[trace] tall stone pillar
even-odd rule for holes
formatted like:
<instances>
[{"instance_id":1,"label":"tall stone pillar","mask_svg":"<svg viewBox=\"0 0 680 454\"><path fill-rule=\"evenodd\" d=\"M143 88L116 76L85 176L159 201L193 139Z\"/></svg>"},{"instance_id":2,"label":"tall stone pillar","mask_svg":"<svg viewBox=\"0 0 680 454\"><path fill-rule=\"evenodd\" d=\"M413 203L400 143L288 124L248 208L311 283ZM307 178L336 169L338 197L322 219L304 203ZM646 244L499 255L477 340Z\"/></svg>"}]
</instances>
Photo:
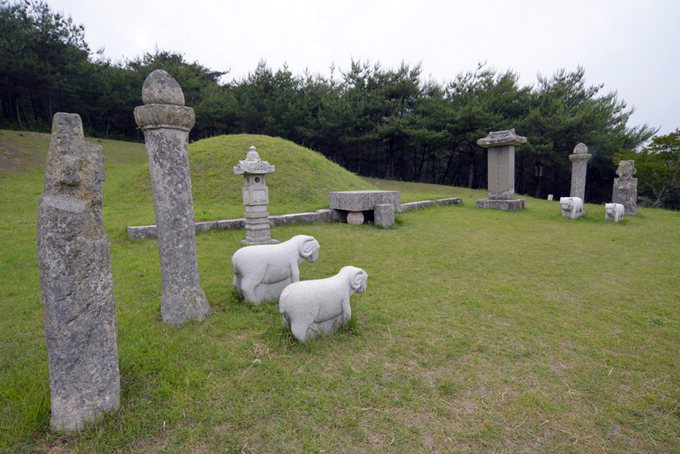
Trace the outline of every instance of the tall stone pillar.
<instances>
[{"instance_id":1,"label":"tall stone pillar","mask_svg":"<svg viewBox=\"0 0 680 454\"><path fill-rule=\"evenodd\" d=\"M633 177L636 172L634 165L634 160L621 160L616 172L619 177L614 179L612 198L612 203L619 203L625 206L625 215L637 215L637 185L638 179Z\"/></svg>"},{"instance_id":2,"label":"tall stone pillar","mask_svg":"<svg viewBox=\"0 0 680 454\"><path fill-rule=\"evenodd\" d=\"M574 149L574 154L569 155L569 159L572 163L572 177L571 182L570 197L578 197L585 201L585 191L587 167L587 163L591 156L588 152L587 146L582 143L578 143Z\"/></svg>"},{"instance_id":3,"label":"tall stone pillar","mask_svg":"<svg viewBox=\"0 0 680 454\"><path fill-rule=\"evenodd\" d=\"M239 161L238 165L234 167L234 173L238 175L244 175L244 180L242 193L243 197L243 202L246 207L245 214L245 221L246 237L243 243L250 245L279 243L270 237L270 223L267 209L269 198L265 175L275 172L275 166L271 165L266 161L262 161L255 147L251 146L244 160Z\"/></svg>"},{"instance_id":4,"label":"tall stone pillar","mask_svg":"<svg viewBox=\"0 0 680 454\"><path fill-rule=\"evenodd\" d=\"M512 211L520 210L525 208L525 199L514 199L515 187L515 146L526 143L526 137L517 135L514 129L509 130L490 132L487 137L478 140L477 145L488 149L488 182L489 198L477 200L476 204L477 208L491 208Z\"/></svg>"},{"instance_id":5,"label":"tall stone pillar","mask_svg":"<svg viewBox=\"0 0 680 454\"><path fill-rule=\"evenodd\" d=\"M84 144L82 123L78 114L58 113L53 117L52 134L46 165L44 191L39 200L37 236L39 275L43 305L49 367L51 406L51 429L62 432L77 431L103 414L118 409L120 400L120 384L116 335L117 328L110 257L109 241L103 229L102 212L102 183L105 178L101 146Z\"/></svg>"},{"instance_id":6,"label":"tall stone pillar","mask_svg":"<svg viewBox=\"0 0 680 454\"><path fill-rule=\"evenodd\" d=\"M134 111L135 120L144 133L153 193L163 288L161 315L164 322L179 324L192 320L200 321L206 317L210 310L206 296L200 286L196 253L192 192L188 155L188 134L195 121L194 110L186 106L180 85L164 70L156 70L145 79L142 91L143 106L136 107Z\"/></svg>"}]
</instances>

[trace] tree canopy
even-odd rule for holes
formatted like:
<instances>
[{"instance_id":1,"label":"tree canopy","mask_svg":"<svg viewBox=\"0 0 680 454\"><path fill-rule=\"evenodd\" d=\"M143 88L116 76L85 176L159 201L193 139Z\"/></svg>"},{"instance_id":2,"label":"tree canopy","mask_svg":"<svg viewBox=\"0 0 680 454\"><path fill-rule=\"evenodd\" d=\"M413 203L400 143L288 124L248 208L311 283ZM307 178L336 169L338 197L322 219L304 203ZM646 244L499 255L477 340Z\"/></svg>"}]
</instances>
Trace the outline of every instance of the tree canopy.
<instances>
[{"instance_id":1,"label":"tree canopy","mask_svg":"<svg viewBox=\"0 0 680 454\"><path fill-rule=\"evenodd\" d=\"M521 86L518 74L511 71L498 71L480 63L476 69L455 75L450 82L423 81L421 67L403 63L397 68L384 68L378 63L352 61L348 71L331 71L331 75L293 74L286 66L275 71L262 61L247 77L225 81L227 73L212 70L177 53L159 50L116 64L92 53L85 41L83 28L40 1L29 0L0 7L0 102L0 125L7 127L48 129L54 112L65 111L80 113L88 134L142 140L131 113L141 102L141 86L148 73L162 67L175 77L184 90L186 102L196 110L196 124L191 133L192 140L230 133L256 133L282 137L316 150L350 170L362 175L474 187L486 187L486 151L475 144L490 131L513 128L529 142L516 150L516 192L543 198L546 194L568 195L571 168L568 156L579 141L587 144L594 157L589 164L586 198L594 203L608 200L615 169L614 156L619 150L639 148L656 132L647 125L628 127L631 110L614 92L603 93L603 85L588 85L583 68L558 70L551 76L539 76L536 85Z\"/></svg>"}]
</instances>

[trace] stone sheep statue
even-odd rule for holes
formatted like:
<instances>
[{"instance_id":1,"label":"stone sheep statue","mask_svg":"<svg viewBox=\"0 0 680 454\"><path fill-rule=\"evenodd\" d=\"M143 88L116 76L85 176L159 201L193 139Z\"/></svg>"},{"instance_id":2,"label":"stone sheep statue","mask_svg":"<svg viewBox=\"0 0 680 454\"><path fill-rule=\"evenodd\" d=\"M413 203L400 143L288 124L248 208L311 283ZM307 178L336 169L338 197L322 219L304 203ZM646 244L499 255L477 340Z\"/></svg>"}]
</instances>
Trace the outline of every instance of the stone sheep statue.
<instances>
[{"instance_id":1,"label":"stone sheep statue","mask_svg":"<svg viewBox=\"0 0 680 454\"><path fill-rule=\"evenodd\" d=\"M329 334L337 331L340 326L347 323L351 319L350 297L354 292L363 293L366 289L368 274L362 269L351 266L345 266L334 276L325 279L301 281L291 284L284 289L280 297L279 306L284 326L291 329L293 336L303 343L320 334Z\"/></svg>"},{"instance_id":2,"label":"stone sheep statue","mask_svg":"<svg viewBox=\"0 0 680 454\"><path fill-rule=\"evenodd\" d=\"M571 218L572 219L576 219L584 214L583 204L583 200L578 197L560 197L560 204L562 211L562 216Z\"/></svg>"},{"instance_id":3,"label":"stone sheep statue","mask_svg":"<svg viewBox=\"0 0 680 454\"><path fill-rule=\"evenodd\" d=\"M287 285L300 280L299 265L303 259L312 263L317 260L320 246L313 236L297 235L279 244L245 246L237 251L232 255L233 286L237 293L243 296L245 300L257 305L265 301L276 300Z\"/></svg>"},{"instance_id":4,"label":"stone sheep statue","mask_svg":"<svg viewBox=\"0 0 680 454\"><path fill-rule=\"evenodd\" d=\"M625 208L623 204L615 203L605 203L605 220L617 222L624 218Z\"/></svg>"}]
</instances>

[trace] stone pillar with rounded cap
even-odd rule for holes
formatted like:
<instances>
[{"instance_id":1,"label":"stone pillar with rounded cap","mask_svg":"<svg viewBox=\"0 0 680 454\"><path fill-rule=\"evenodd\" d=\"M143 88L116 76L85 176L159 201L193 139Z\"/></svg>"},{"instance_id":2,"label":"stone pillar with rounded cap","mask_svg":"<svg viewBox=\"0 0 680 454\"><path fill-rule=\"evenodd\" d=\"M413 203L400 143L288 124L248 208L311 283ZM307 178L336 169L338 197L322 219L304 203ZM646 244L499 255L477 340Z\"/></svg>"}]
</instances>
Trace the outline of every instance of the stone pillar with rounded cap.
<instances>
[{"instance_id":1,"label":"stone pillar with rounded cap","mask_svg":"<svg viewBox=\"0 0 680 454\"><path fill-rule=\"evenodd\" d=\"M584 201L585 201L585 189L586 183L587 163L591 156L588 152L588 147L582 143L578 143L574 149L573 154L569 155L569 159L572 163L572 177L571 182L570 197L577 197Z\"/></svg>"},{"instance_id":2,"label":"stone pillar with rounded cap","mask_svg":"<svg viewBox=\"0 0 680 454\"><path fill-rule=\"evenodd\" d=\"M206 317L210 310L206 296L200 286L197 263L192 194L188 155L188 136L195 120L194 110L186 106L182 90L176 80L163 70L155 70L145 80L142 90L143 106L136 107L134 111L135 120L144 133L153 193L163 288L161 315L164 322L179 324L192 320L200 321Z\"/></svg>"},{"instance_id":3,"label":"stone pillar with rounded cap","mask_svg":"<svg viewBox=\"0 0 680 454\"><path fill-rule=\"evenodd\" d=\"M268 244L279 243L270 237L270 223L267 208L269 199L268 190L265 179L266 175L275 172L275 166L271 165L266 161L262 161L255 147L251 146L248 151L245 160L241 160L233 169L234 173L238 175L244 175L244 180L242 192L244 205L246 206L245 215L246 238L242 242L249 245Z\"/></svg>"},{"instance_id":4,"label":"stone pillar with rounded cap","mask_svg":"<svg viewBox=\"0 0 680 454\"><path fill-rule=\"evenodd\" d=\"M486 137L478 140L477 145L488 149L488 185L489 195L488 199L481 199L476 202L477 208L491 208L509 211L515 211L525 208L525 199L514 199L515 188L514 173L515 162L514 158L515 146L526 143L526 137L517 135L514 129L491 132Z\"/></svg>"}]
</instances>

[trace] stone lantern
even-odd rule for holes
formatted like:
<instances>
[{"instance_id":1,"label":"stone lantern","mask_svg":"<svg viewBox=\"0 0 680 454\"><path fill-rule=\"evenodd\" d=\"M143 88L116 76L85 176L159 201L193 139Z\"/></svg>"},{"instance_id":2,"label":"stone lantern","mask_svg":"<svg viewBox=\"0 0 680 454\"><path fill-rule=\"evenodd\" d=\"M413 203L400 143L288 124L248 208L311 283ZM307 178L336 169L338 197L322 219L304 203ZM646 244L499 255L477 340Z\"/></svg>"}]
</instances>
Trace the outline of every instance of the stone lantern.
<instances>
[{"instance_id":1,"label":"stone lantern","mask_svg":"<svg viewBox=\"0 0 680 454\"><path fill-rule=\"evenodd\" d=\"M266 161L261 160L255 146L250 146L245 160L241 160L233 169L235 174L244 176L244 180L242 192L243 202L246 207L245 216L246 239L242 242L249 245L278 243L278 241L271 239L270 232L269 214L267 208L269 197L265 179L266 175L275 172L275 166L271 165Z\"/></svg>"}]
</instances>

